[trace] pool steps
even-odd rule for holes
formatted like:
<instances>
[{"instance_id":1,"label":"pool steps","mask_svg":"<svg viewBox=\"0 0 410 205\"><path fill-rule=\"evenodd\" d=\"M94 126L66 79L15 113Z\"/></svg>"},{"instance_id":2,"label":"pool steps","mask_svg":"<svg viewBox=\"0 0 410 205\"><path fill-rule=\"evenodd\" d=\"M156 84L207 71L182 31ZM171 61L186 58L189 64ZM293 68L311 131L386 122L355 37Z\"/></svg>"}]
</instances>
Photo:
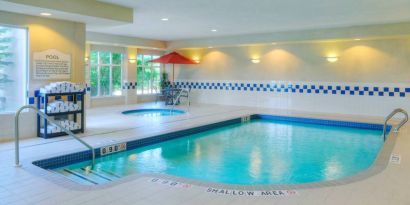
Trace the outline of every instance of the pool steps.
<instances>
[{"instance_id":1,"label":"pool steps","mask_svg":"<svg viewBox=\"0 0 410 205\"><path fill-rule=\"evenodd\" d=\"M56 174L57 174L61 175L70 180L81 184L88 185L95 185L107 183L115 180L121 177L111 172L106 171L102 170L91 170L84 168L78 168L80 169L75 169L71 170L67 169L53 170L48 170L50 171Z\"/></svg>"}]
</instances>

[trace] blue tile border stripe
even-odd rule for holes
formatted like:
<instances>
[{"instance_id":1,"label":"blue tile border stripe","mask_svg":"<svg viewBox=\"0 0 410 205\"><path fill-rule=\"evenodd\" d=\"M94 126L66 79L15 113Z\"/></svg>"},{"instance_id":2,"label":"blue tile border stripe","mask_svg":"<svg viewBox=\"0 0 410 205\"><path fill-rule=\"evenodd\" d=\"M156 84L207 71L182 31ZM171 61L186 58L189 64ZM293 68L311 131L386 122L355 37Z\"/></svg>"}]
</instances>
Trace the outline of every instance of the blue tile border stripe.
<instances>
[{"instance_id":1,"label":"blue tile border stripe","mask_svg":"<svg viewBox=\"0 0 410 205\"><path fill-rule=\"evenodd\" d=\"M127 142L127 150L130 150L145 146L170 140L205 131L230 125L237 124L241 122L241 118L234 119L210 124L169 133L159 135L142 139L135 140ZM377 130L383 130L383 125L381 124L353 122L333 120L315 119L310 118L294 117L281 116L260 114L251 115L251 119L261 119L279 121L297 122L302 123L323 125L328 126L332 126L356 128L364 129ZM52 169L60 167L79 162L90 160L92 155L91 150L85 151L54 157L47 159L35 161L32 163L35 165L45 169ZM96 148L95 153L97 158L100 157L100 148ZM389 124L388 131L390 131L391 127Z\"/></svg>"},{"instance_id":2,"label":"blue tile border stripe","mask_svg":"<svg viewBox=\"0 0 410 205\"><path fill-rule=\"evenodd\" d=\"M312 94L338 95L361 96L399 97L410 97L410 87L402 86L377 86L379 85L370 86L367 84L361 84L347 83L343 85L340 83L331 84L327 83L313 82L309 83L305 82L280 82L282 81L274 82L238 82L234 81L220 82L206 82L186 81L180 80L182 81L176 81L176 86L180 88L190 88L196 90L214 90L237 91L264 92L279 93Z\"/></svg>"}]
</instances>

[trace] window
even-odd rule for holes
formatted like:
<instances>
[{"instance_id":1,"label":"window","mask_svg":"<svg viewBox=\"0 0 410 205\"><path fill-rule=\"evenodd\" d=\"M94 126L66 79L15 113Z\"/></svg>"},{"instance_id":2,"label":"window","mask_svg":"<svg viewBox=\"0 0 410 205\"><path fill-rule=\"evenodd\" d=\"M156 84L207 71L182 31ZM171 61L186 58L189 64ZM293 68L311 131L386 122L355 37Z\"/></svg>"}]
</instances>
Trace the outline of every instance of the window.
<instances>
[{"instance_id":1,"label":"window","mask_svg":"<svg viewBox=\"0 0 410 205\"><path fill-rule=\"evenodd\" d=\"M8 27L0 26L0 113L5 112L15 112L20 107L26 103L27 81L27 48L28 44L27 37L27 29Z\"/></svg>"},{"instance_id":2,"label":"window","mask_svg":"<svg viewBox=\"0 0 410 205\"><path fill-rule=\"evenodd\" d=\"M92 51L90 57L90 72L91 92L91 96L118 96L122 95L122 75L123 57L123 53L118 53L102 51Z\"/></svg>"},{"instance_id":3,"label":"window","mask_svg":"<svg viewBox=\"0 0 410 205\"><path fill-rule=\"evenodd\" d=\"M157 63L149 63L150 60L155 59L160 57L156 55L138 55L137 58L137 94L155 94L160 92L160 88L161 68L161 64Z\"/></svg>"}]
</instances>

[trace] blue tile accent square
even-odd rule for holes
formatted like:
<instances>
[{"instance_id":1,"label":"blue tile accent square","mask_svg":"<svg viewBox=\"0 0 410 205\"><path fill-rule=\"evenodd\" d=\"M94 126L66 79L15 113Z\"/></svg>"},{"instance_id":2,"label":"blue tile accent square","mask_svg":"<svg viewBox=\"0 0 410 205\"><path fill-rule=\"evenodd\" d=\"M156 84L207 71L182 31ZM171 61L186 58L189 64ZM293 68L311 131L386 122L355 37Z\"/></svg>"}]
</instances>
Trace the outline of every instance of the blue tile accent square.
<instances>
[{"instance_id":1,"label":"blue tile accent square","mask_svg":"<svg viewBox=\"0 0 410 205\"><path fill-rule=\"evenodd\" d=\"M364 91L359 91L359 95L364 95Z\"/></svg>"},{"instance_id":2,"label":"blue tile accent square","mask_svg":"<svg viewBox=\"0 0 410 205\"><path fill-rule=\"evenodd\" d=\"M341 90L341 86L336 86L336 90Z\"/></svg>"},{"instance_id":3,"label":"blue tile accent square","mask_svg":"<svg viewBox=\"0 0 410 205\"><path fill-rule=\"evenodd\" d=\"M343 95L345 95L346 91L345 90L341 90L340 94L341 93Z\"/></svg>"},{"instance_id":4,"label":"blue tile accent square","mask_svg":"<svg viewBox=\"0 0 410 205\"><path fill-rule=\"evenodd\" d=\"M369 87L364 87L364 91L369 91Z\"/></svg>"},{"instance_id":5,"label":"blue tile accent square","mask_svg":"<svg viewBox=\"0 0 410 205\"><path fill-rule=\"evenodd\" d=\"M34 97L38 97L40 93L40 90L35 90L34 93Z\"/></svg>"},{"instance_id":6,"label":"blue tile accent square","mask_svg":"<svg viewBox=\"0 0 410 205\"><path fill-rule=\"evenodd\" d=\"M389 96L392 97L394 97L394 92L389 92Z\"/></svg>"},{"instance_id":7,"label":"blue tile accent square","mask_svg":"<svg viewBox=\"0 0 410 205\"><path fill-rule=\"evenodd\" d=\"M359 86L355 86L354 89L355 91L359 91L360 89L360 87Z\"/></svg>"},{"instance_id":8,"label":"blue tile accent square","mask_svg":"<svg viewBox=\"0 0 410 205\"><path fill-rule=\"evenodd\" d=\"M405 97L406 95L406 93L404 92L400 92L400 97Z\"/></svg>"},{"instance_id":9,"label":"blue tile accent square","mask_svg":"<svg viewBox=\"0 0 410 205\"><path fill-rule=\"evenodd\" d=\"M379 91L379 88L377 87L373 87L373 91Z\"/></svg>"},{"instance_id":10,"label":"blue tile accent square","mask_svg":"<svg viewBox=\"0 0 410 205\"><path fill-rule=\"evenodd\" d=\"M394 92L400 92L400 88L396 87L394 88Z\"/></svg>"},{"instance_id":11,"label":"blue tile accent square","mask_svg":"<svg viewBox=\"0 0 410 205\"><path fill-rule=\"evenodd\" d=\"M35 103L35 98L33 97L29 97L28 100L30 105L36 104Z\"/></svg>"},{"instance_id":12,"label":"blue tile accent square","mask_svg":"<svg viewBox=\"0 0 410 205\"><path fill-rule=\"evenodd\" d=\"M385 92L389 92L389 88L388 87L384 87L383 90Z\"/></svg>"},{"instance_id":13,"label":"blue tile accent square","mask_svg":"<svg viewBox=\"0 0 410 205\"><path fill-rule=\"evenodd\" d=\"M405 92L408 93L410 93L410 88L405 88Z\"/></svg>"},{"instance_id":14,"label":"blue tile accent square","mask_svg":"<svg viewBox=\"0 0 410 205\"><path fill-rule=\"evenodd\" d=\"M374 92L373 91L369 91L369 96L373 96L374 94Z\"/></svg>"},{"instance_id":15,"label":"blue tile accent square","mask_svg":"<svg viewBox=\"0 0 410 205\"><path fill-rule=\"evenodd\" d=\"M350 93L349 91L350 95L355 95L355 91L350 91Z\"/></svg>"},{"instance_id":16,"label":"blue tile accent square","mask_svg":"<svg viewBox=\"0 0 410 205\"><path fill-rule=\"evenodd\" d=\"M378 96L384 96L384 92L378 92Z\"/></svg>"}]
</instances>

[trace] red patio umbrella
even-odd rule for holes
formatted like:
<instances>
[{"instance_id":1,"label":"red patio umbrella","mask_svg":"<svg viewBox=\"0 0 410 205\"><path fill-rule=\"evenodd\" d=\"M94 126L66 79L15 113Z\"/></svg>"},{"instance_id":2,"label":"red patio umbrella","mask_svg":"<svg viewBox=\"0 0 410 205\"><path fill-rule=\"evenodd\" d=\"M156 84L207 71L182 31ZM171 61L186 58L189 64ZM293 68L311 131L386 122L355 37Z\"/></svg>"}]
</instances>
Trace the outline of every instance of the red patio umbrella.
<instances>
[{"instance_id":1,"label":"red patio umbrella","mask_svg":"<svg viewBox=\"0 0 410 205\"><path fill-rule=\"evenodd\" d=\"M164 55L156 59L154 59L148 62L157 63L167 64L171 64L173 65L172 72L172 76L173 78L172 82L174 82L174 65L177 64L198 64L198 63L194 61L183 56L176 52L171 52L171 53Z\"/></svg>"}]
</instances>

